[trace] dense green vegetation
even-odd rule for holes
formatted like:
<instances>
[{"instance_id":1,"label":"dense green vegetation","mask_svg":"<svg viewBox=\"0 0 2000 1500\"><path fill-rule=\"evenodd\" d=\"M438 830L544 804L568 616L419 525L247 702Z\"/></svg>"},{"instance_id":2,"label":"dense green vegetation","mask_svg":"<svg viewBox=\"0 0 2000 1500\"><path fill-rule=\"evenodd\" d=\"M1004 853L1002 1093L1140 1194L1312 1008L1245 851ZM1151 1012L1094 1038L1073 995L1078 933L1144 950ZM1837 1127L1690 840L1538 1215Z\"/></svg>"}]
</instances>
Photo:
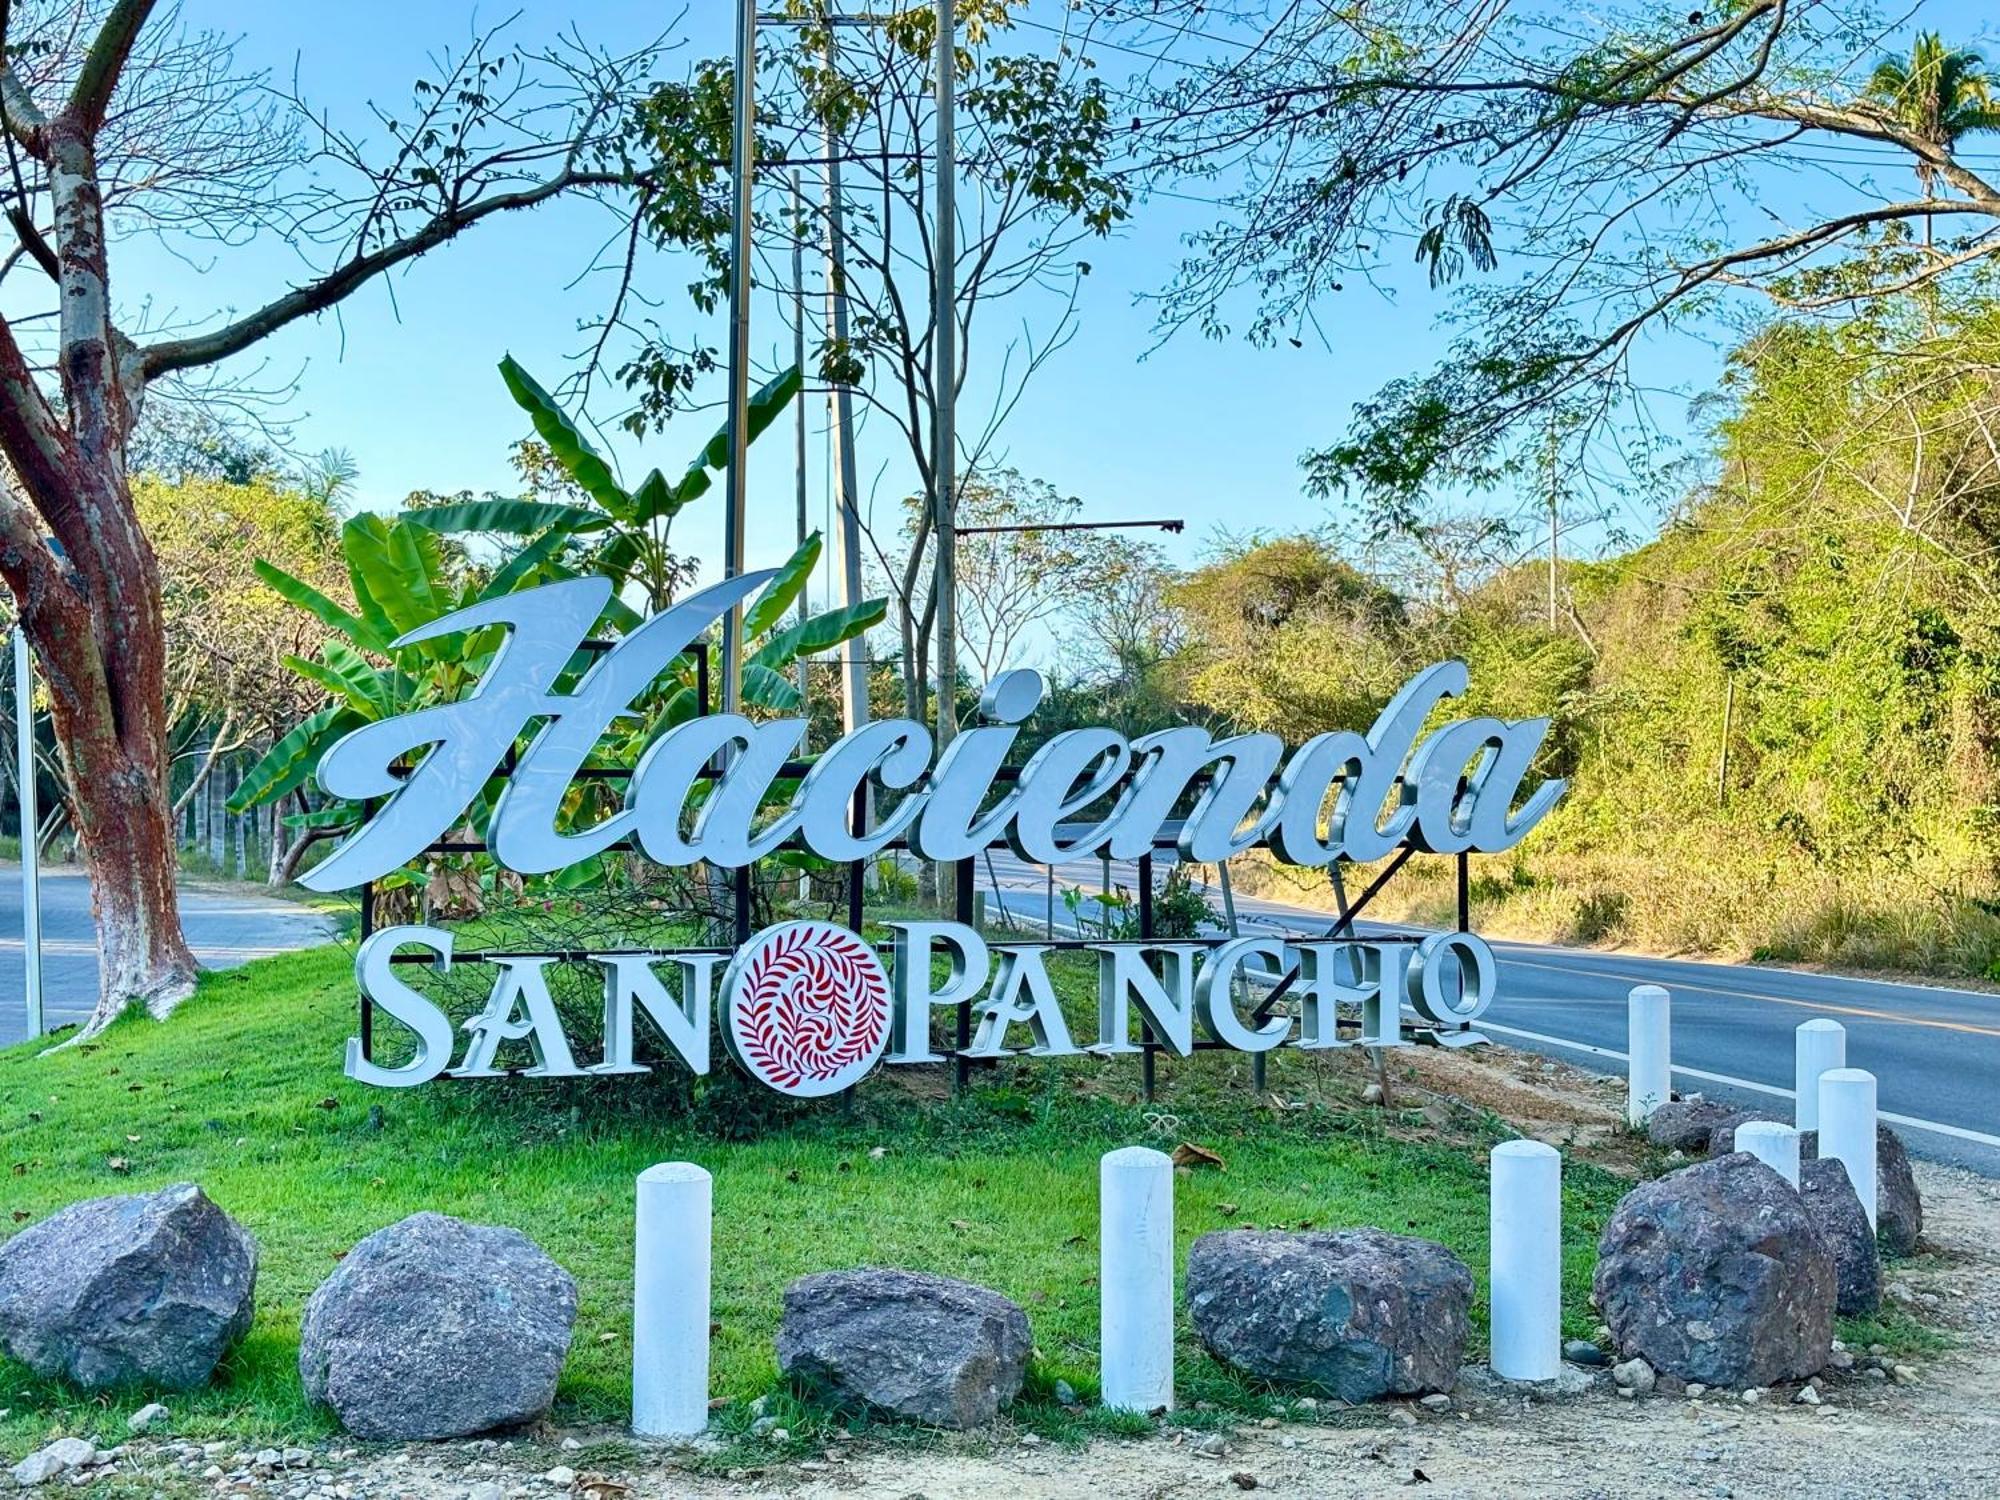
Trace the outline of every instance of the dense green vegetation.
<instances>
[{"instance_id":1,"label":"dense green vegetation","mask_svg":"<svg viewBox=\"0 0 2000 1500\"><path fill-rule=\"evenodd\" d=\"M1296 735L1364 721L1393 683L1425 661L1458 654L1472 665L1472 710L1552 718L1543 769L1573 783L1563 806L1521 849L1477 865L1481 925L1532 936L2000 977L2000 447L2000 302L1927 298L1882 305L1844 324L1779 323L1737 351L1713 427L1713 480L1692 488L1653 540L1596 561L1562 563L1553 622L1546 563L1483 566L1465 534L1411 528L1401 565L1365 574L1330 533L1242 545L1191 576L1176 592L1191 629L1177 679L1186 696L1240 722ZM1413 868L1403 898L1432 913L1449 903L1448 870Z\"/></svg>"}]
</instances>

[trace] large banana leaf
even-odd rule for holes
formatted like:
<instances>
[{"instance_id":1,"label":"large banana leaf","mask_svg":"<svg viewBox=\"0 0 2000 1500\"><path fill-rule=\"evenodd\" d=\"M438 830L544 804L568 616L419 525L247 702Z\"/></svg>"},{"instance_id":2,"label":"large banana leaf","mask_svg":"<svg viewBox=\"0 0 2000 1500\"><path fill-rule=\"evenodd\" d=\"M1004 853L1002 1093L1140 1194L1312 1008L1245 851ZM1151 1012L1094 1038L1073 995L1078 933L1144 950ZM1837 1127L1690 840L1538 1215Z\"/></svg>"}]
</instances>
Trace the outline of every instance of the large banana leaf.
<instances>
[{"instance_id":1,"label":"large banana leaf","mask_svg":"<svg viewBox=\"0 0 2000 1500\"><path fill-rule=\"evenodd\" d=\"M579 534L599 530L610 524L606 516L588 508L524 499L499 497L476 501L452 503L400 512L394 519L444 534L488 532L532 536L559 525Z\"/></svg>"},{"instance_id":2,"label":"large banana leaf","mask_svg":"<svg viewBox=\"0 0 2000 1500\"><path fill-rule=\"evenodd\" d=\"M560 406L509 354L501 362L499 368L512 397L530 416L538 435L574 480L613 517L629 523L633 518L632 500L617 483L610 468Z\"/></svg>"},{"instance_id":3,"label":"large banana leaf","mask_svg":"<svg viewBox=\"0 0 2000 1500\"><path fill-rule=\"evenodd\" d=\"M345 636L364 650L387 655L394 632L386 633L335 603L323 593L269 562L260 559L253 561L253 568L262 580L289 603L304 610L330 628Z\"/></svg>"},{"instance_id":4,"label":"large banana leaf","mask_svg":"<svg viewBox=\"0 0 2000 1500\"><path fill-rule=\"evenodd\" d=\"M753 442L801 392L803 381L801 368L795 365L788 368L751 394L748 405L748 442ZM728 464L730 455L729 426L725 420L694 460L675 489L678 504L682 505L706 492L711 484L706 470L720 471Z\"/></svg>"},{"instance_id":5,"label":"large banana leaf","mask_svg":"<svg viewBox=\"0 0 2000 1500\"><path fill-rule=\"evenodd\" d=\"M283 796L300 786L317 765L322 752L332 741L367 722L343 703L330 706L310 716L277 741L248 773L227 801L228 811L238 814Z\"/></svg>"},{"instance_id":6,"label":"large banana leaf","mask_svg":"<svg viewBox=\"0 0 2000 1500\"><path fill-rule=\"evenodd\" d=\"M388 716L393 710L384 691L363 659L348 652L351 662L343 661L340 666L287 654L282 660L293 671L323 687L335 698L343 700L360 716L372 720ZM359 672L352 670L352 663L359 663L362 668Z\"/></svg>"},{"instance_id":7,"label":"large banana leaf","mask_svg":"<svg viewBox=\"0 0 2000 1500\"><path fill-rule=\"evenodd\" d=\"M517 553L502 566L480 592L479 599L484 600L511 593L533 579L564 550L575 534L575 528L558 525L538 537Z\"/></svg>"},{"instance_id":8,"label":"large banana leaf","mask_svg":"<svg viewBox=\"0 0 2000 1500\"><path fill-rule=\"evenodd\" d=\"M362 809L353 803L340 802L304 813L286 815L282 821L286 827L299 830L347 827L359 822Z\"/></svg>"},{"instance_id":9,"label":"large banana leaf","mask_svg":"<svg viewBox=\"0 0 2000 1500\"><path fill-rule=\"evenodd\" d=\"M753 660L745 665L742 684L742 696L747 704L782 713L799 708L804 702L795 682L769 667Z\"/></svg>"},{"instance_id":10,"label":"large banana leaf","mask_svg":"<svg viewBox=\"0 0 2000 1500\"><path fill-rule=\"evenodd\" d=\"M779 624L805 587L821 553L822 545L820 534L814 531L796 550L746 613L744 623L744 640L755 641Z\"/></svg>"},{"instance_id":11,"label":"large banana leaf","mask_svg":"<svg viewBox=\"0 0 2000 1500\"><path fill-rule=\"evenodd\" d=\"M779 671L797 659L819 654L863 633L881 622L886 616L886 599L878 598L855 605L823 612L786 628L769 638L750 658L750 663Z\"/></svg>"},{"instance_id":12,"label":"large banana leaf","mask_svg":"<svg viewBox=\"0 0 2000 1500\"><path fill-rule=\"evenodd\" d=\"M633 493L634 515L636 524L646 524L661 518L670 519L677 514L684 501L674 488L668 484L660 470L656 468L650 471Z\"/></svg>"}]
</instances>

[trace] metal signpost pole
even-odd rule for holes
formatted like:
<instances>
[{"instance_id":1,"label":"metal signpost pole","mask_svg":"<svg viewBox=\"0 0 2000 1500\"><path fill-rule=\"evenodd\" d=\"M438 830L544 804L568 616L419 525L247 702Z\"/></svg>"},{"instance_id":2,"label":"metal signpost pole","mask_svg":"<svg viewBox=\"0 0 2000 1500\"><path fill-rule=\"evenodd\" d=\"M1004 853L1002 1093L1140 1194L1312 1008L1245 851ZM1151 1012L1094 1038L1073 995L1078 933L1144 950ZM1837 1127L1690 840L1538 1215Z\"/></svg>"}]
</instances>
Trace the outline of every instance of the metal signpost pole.
<instances>
[{"instance_id":1,"label":"metal signpost pole","mask_svg":"<svg viewBox=\"0 0 2000 1500\"><path fill-rule=\"evenodd\" d=\"M17 626L12 643L16 713L18 770L17 781L21 826L21 856L23 899L24 992L27 1024L30 1036L39 1037L44 1033L39 892L38 810L36 801L31 659L25 629Z\"/></svg>"},{"instance_id":2,"label":"metal signpost pole","mask_svg":"<svg viewBox=\"0 0 2000 1500\"><path fill-rule=\"evenodd\" d=\"M861 537L858 513L858 482L852 390L844 380L836 379L830 385L832 464L837 524L835 534L841 607L852 607L863 601ZM841 143L831 117L823 121L823 141L826 160L825 193L828 337L838 359L848 359L849 328L844 258L844 211L840 167ZM867 647L865 635L844 644L841 706L843 731L850 733L869 720ZM826 76L836 77L836 28L829 17L825 45Z\"/></svg>"},{"instance_id":3,"label":"metal signpost pole","mask_svg":"<svg viewBox=\"0 0 2000 1500\"><path fill-rule=\"evenodd\" d=\"M733 179L729 303L728 403L729 459L726 489L724 577L730 579L744 572L744 530L747 499L747 459L752 188L755 164L754 79L757 14L754 0L739 0L734 71L732 175ZM740 706L743 610L740 603L732 606L722 621L721 708L724 713L735 713Z\"/></svg>"},{"instance_id":4,"label":"metal signpost pole","mask_svg":"<svg viewBox=\"0 0 2000 1500\"><path fill-rule=\"evenodd\" d=\"M803 378L806 342L805 338L806 304L803 266L804 212L800 173L795 167L790 182L793 237L791 263L793 285L794 339L794 363ZM806 406L802 395L796 402L795 439L796 523L797 545L804 546L808 533L807 427ZM807 695L809 680L807 659L802 656L798 663L798 686L802 701ZM798 620L802 625L809 617L807 590L801 589L797 603Z\"/></svg>"},{"instance_id":5,"label":"metal signpost pole","mask_svg":"<svg viewBox=\"0 0 2000 1500\"><path fill-rule=\"evenodd\" d=\"M934 257L932 376L935 405L933 441L933 488L935 493L937 668L936 743L941 754L955 731L956 645L955 594L955 369L956 365L955 276L955 20L953 0L936 0L936 209L933 235Z\"/></svg>"}]
</instances>

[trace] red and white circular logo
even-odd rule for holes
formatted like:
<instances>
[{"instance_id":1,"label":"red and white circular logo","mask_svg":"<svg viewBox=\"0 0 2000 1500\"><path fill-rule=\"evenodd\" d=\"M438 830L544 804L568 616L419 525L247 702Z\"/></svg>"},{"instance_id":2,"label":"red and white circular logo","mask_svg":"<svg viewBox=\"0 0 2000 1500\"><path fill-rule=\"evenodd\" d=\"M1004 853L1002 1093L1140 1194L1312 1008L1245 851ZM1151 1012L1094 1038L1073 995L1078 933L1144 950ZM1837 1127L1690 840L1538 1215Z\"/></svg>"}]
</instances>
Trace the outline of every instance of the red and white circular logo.
<instances>
[{"instance_id":1,"label":"red and white circular logo","mask_svg":"<svg viewBox=\"0 0 2000 1500\"><path fill-rule=\"evenodd\" d=\"M873 949L851 930L821 921L801 920L768 927L740 950L726 972L721 991L723 1040L738 1064L773 1090L800 1097L819 1097L846 1088L871 1069L887 1045L891 1021L891 998L887 972Z\"/></svg>"}]
</instances>

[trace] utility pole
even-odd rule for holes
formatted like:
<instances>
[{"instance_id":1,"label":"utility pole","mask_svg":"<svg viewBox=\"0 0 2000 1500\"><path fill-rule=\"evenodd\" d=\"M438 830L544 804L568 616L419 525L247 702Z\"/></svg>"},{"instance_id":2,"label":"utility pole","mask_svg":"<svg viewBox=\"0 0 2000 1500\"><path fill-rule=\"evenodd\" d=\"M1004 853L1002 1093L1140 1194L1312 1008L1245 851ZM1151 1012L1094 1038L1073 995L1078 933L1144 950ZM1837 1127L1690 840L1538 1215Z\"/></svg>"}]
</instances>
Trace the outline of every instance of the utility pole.
<instances>
[{"instance_id":1,"label":"utility pole","mask_svg":"<svg viewBox=\"0 0 2000 1500\"><path fill-rule=\"evenodd\" d=\"M1548 425L1545 458L1548 495L1548 625L1552 634L1558 629L1559 595L1559 517L1560 495L1558 476L1559 445L1557 440L1554 413L1550 414Z\"/></svg>"},{"instance_id":2,"label":"utility pole","mask_svg":"<svg viewBox=\"0 0 2000 1500\"><path fill-rule=\"evenodd\" d=\"M790 188L793 235L791 258L794 325L794 364L803 378L806 343L805 337L806 305L803 268L804 214L800 171L795 167L791 173ZM808 533L807 427L806 406L802 394L795 404L796 531L798 545L803 546ZM798 686L802 701L807 695L809 679L807 659L801 656L797 664ZM801 625L809 618L807 590L802 587L797 600L797 614Z\"/></svg>"},{"instance_id":3,"label":"utility pole","mask_svg":"<svg viewBox=\"0 0 2000 1500\"><path fill-rule=\"evenodd\" d=\"M829 404L836 559L841 607L854 607L863 598L862 547L858 509L858 480L852 391L846 381L837 379L829 385ZM847 360L849 337L848 299L844 257L844 207L840 161L843 145L831 117L823 120L825 215L826 311L829 339L838 360ZM869 721L869 657L865 635L844 643L841 697L843 730L850 733ZM837 18L825 17L824 63L828 78L837 77Z\"/></svg>"},{"instance_id":4,"label":"utility pole","mask_svg":"<svg viewBox=\"0 0 2000 1500\"><path fill-rule=\"evenodd\" d=\"M953 0L936 0L935 228L933 234L935 265L932 317L932 374L934 398L933 453L937 675L936 743L940 754L954 735L957 637L955 611L955 368L956 362L955 277L955 20Z\"/></svg>"},{"instance_id":5,"label":"utility pole","mask_svg":"<svg viewBox=\"0 0 2000 1500\"><path fill-rule=\"evenodd\" d=\"M748 406L750 364L751 216L753 179L755 167L754 80L757 14L754 0L739 0L734 66L732 167L732 225L729 292L728 410L729 454L726 489L724 577L736 577L744 571L747 492ZM722 636L721 708L724 713L738 712L741 700L743 608L739 601L724 618Z\"/></svg>"}]
</instances>

